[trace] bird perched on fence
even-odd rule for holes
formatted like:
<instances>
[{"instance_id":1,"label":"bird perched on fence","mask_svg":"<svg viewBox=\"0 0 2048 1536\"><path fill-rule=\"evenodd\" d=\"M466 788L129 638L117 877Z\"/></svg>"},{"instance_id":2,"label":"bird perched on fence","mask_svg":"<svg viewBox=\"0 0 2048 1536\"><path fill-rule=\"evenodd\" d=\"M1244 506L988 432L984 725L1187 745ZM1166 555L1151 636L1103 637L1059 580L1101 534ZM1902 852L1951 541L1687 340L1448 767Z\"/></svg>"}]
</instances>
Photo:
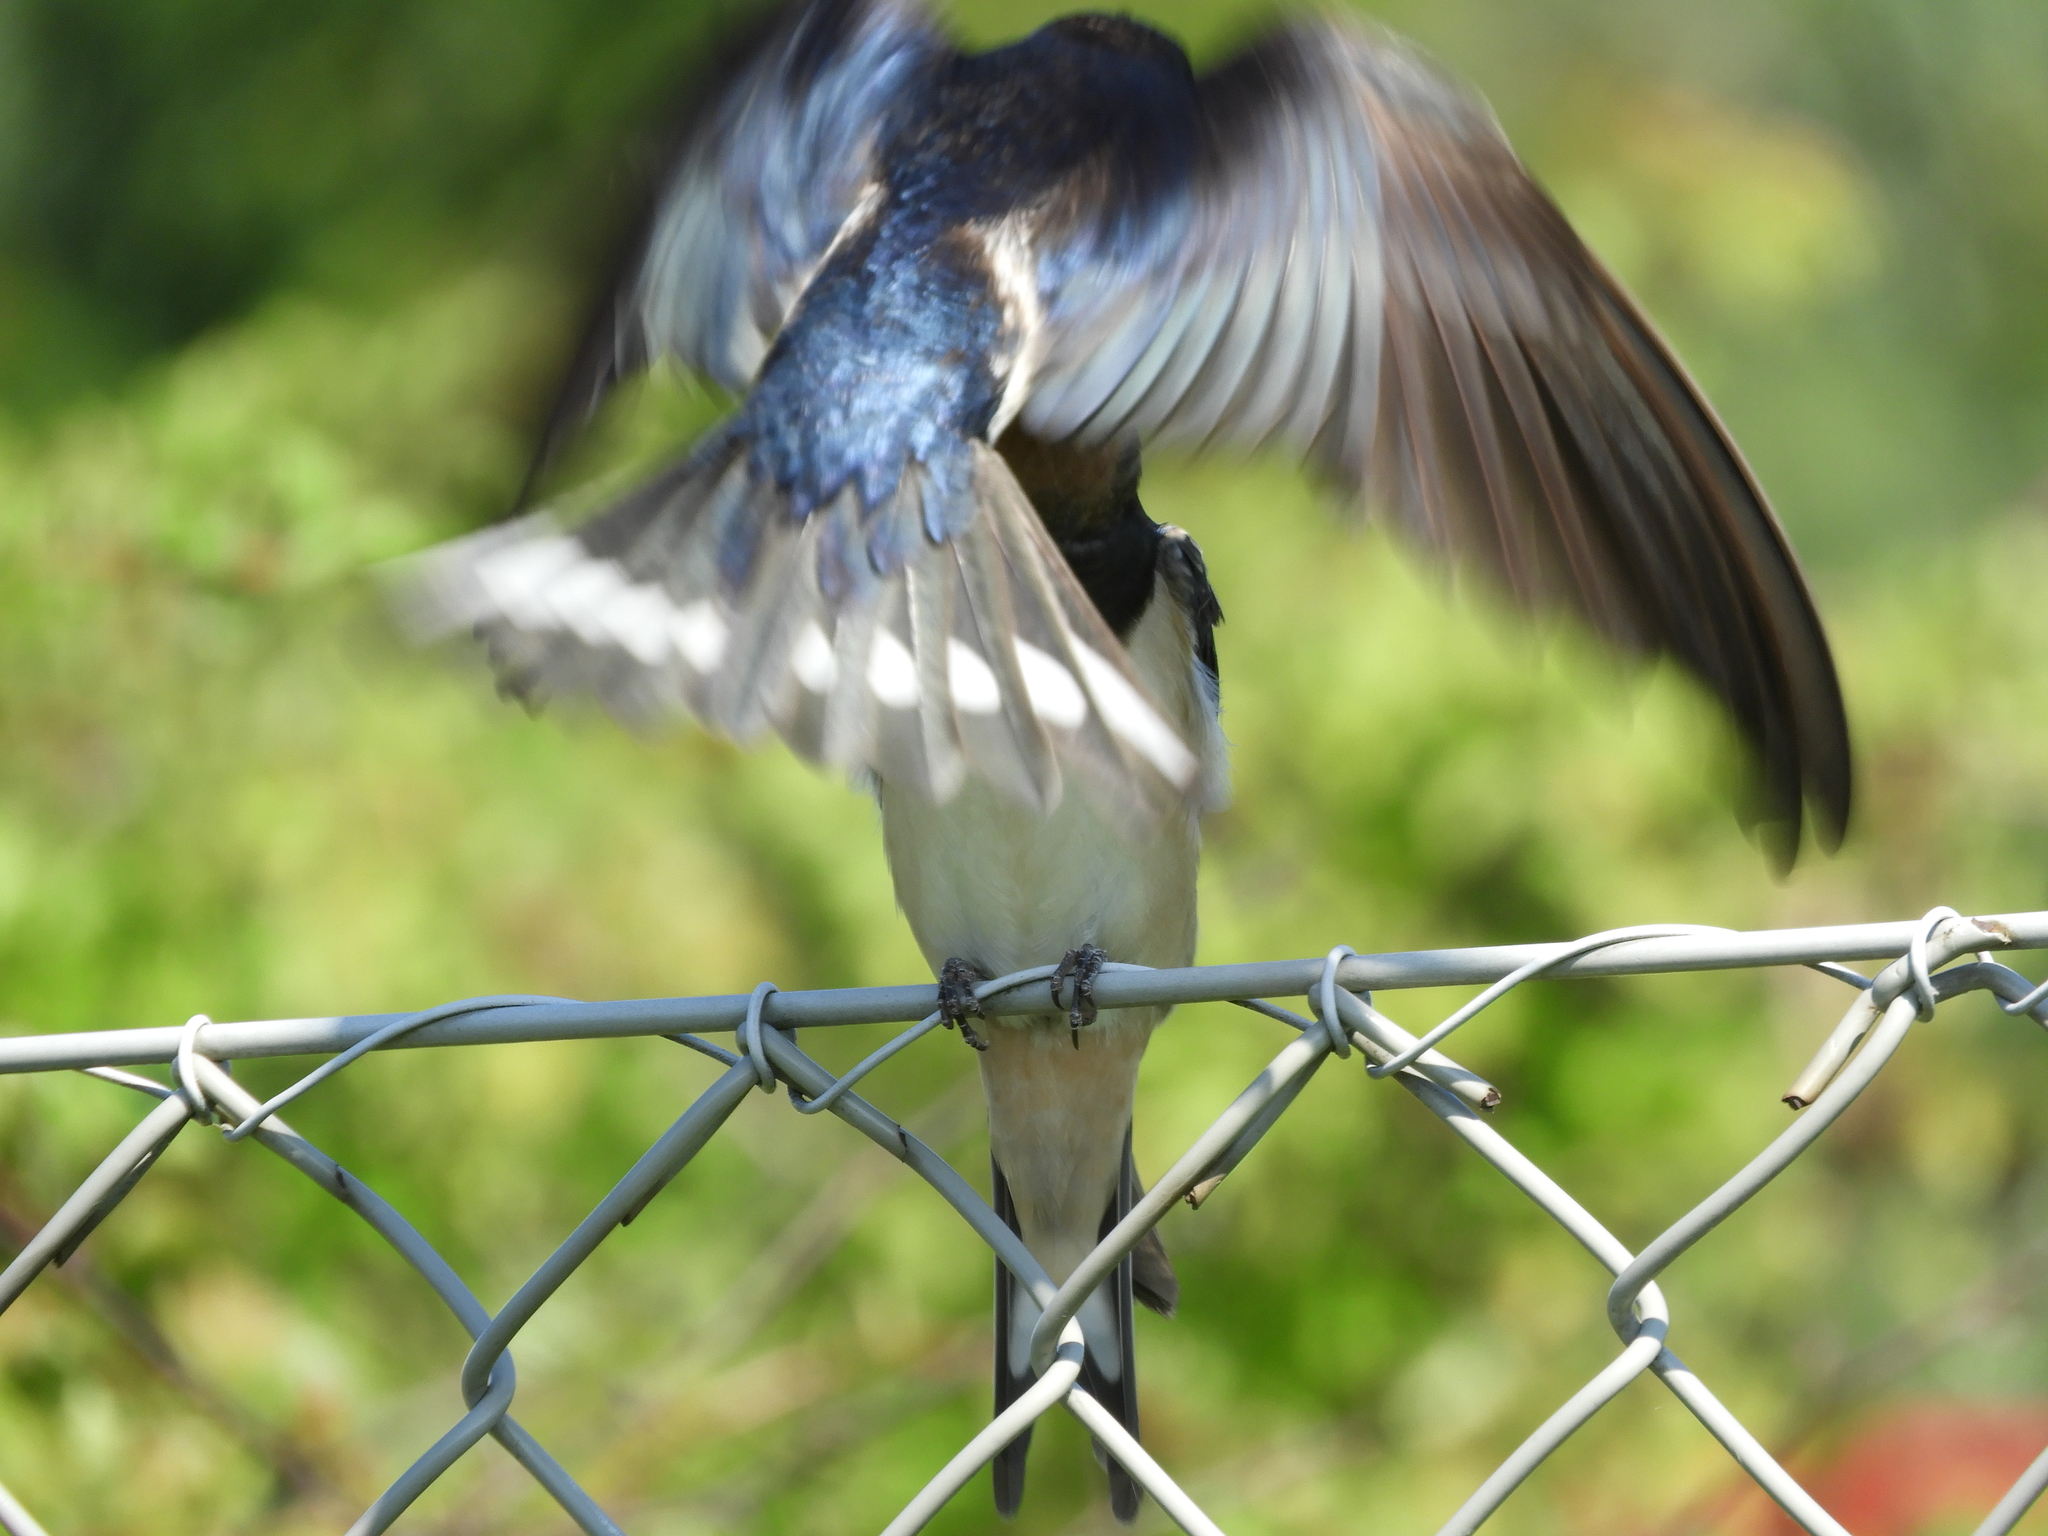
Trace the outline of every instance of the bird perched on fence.
<instances>
[{"instance_id":1,"label":"bird perched on fence","mask_svg":"<svg viewBox=\"0 0 2048 1536\"><path fill-rule=\"evenodd\" d=\"M1285 445L1429 552L1477 566L1522 606L1570 610L1628 651L1673 657L1722 700L1757 760L1755 818L1788 858L1810 803L1823 842L1840 837L1851 784L1845 718L1827 642L1787 542L1726 432L1643 316L1532 180L1481 103L1393 39L1338 20L1288 20L1202 75L1173 40L1127 17L1077 14L984 54L959 51L917 0L815 0L770 14L702 91L618 281L575 360L536 462L543 464L624 375L673 357L736 393L734 413L673 465L573 531L535 513L419 557L405 580L412 614L428 630L475 629L508 689L531 698L584 692L629 718L678 709L741 741L772 729L807 758L872 779L898 899L941 980L941 1005L982 1053L998 1209L1057 1281L1137 1197L1128 1139L1137 1064L1163 1009L1093 1010L1089 985L1103 955L1159 967L1192 961L1199 816L1227 794L1213 629L1222 616L1196 545L1146 516L1138 495L1141 444ZM1084 1308L1085 1387L1136 1431L1130 1304L1172 1310L1177 1286L1157 1241L1140 1249ZM1028 1385L1033 1302L997 1266L997 1408ZM976 979L1063 959L1043 1014L973 1022ZM995 1499L1005 1514L1020 1500L1027 1436L998 1455ZM1115 1512L1135 1514L1138 1486L1110 1467Z\"/></svg>"}]
</instances>

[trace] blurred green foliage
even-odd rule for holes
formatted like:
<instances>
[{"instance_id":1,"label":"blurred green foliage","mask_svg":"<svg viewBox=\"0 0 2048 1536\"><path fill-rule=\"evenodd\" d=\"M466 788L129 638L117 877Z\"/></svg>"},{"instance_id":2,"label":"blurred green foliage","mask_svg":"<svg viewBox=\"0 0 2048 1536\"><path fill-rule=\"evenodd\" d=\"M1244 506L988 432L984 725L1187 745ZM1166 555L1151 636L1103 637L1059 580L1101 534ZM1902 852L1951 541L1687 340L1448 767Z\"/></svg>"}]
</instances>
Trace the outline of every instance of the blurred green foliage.
<instances>
[{"instance_id":1,"label":"blurred green foliage","mask_svg":"<svg viewBox=\"0 0 2048 1536\"><path fill-rule=\"evenodd\" d=\"M475 675L401 650L360 571L497 514L632 173L626 154L715 19L707 6L456 0L302 5L16 0L0 6L0 1008L12 1031L394 1009L490 990L622 996L906 981L923 969L891 902L871 805L769 749L743 753L686 731L646 742L573 714L528 721ZM1153 467L1147 505L1203 540L1231 621L1220 637L1239 798L1210 828L1204 960L1547 938L1651 919L1775 926L2048 906L2048 614L2029 595L2048 568L2037 490L2048 419L2048 14L2032 0L1719 0L1705 6L1610 0L1416 0L1383 10L1477 80L1575 216L1666 322L1777 492L1837 637L1861 751L1862 804L1848 850L1775 886L1725 810L1726 740L1677 679L1628 677L1572 633L1538 637L1420 579L1378 538L1337 529L1293 474L1214 461ZM1187 1290L1180 1319L1141 1322L1147 1442L1232 1531L1428 1530L1611 1349L1595 1266L1395 1089L1333 1067L1213 1201L1166 1224ZM988 1262L962 1228L872 1148L758 1097L642 1220L615 1238L520 1339L520 1415L636 1533L875 1528L985 1416ZM335 1530L457 1414L458 1330L368 1234L272 1158L190 1133L77 1259L0 1318L0 1475L57 1533ZM1927 1027L1827 1143L1671 1276L1675 1345L1772 1446L1823 1443L1884 1397L2036 1392L2045 1367L2041 1040L1976 1000ZM1459 1054L1507 1090L1499 1126L1630 1240L1655 1232L1783 1125L1776 1095L1845 1002L1840 986L1804 972L1528 986L1462 1036ZM495 1306L702 1085L708 1065L660 1041L395 1054L366 1061L303 1103L293 1121L401 1207ZM1538 1475L1500 1517L1504 1532L1711 1526L1726 1458L1658 1387L1640 1385ZM120 1090L66 1078L0 1080L0 1220L39 1220L138 1113ZM1230 1009L1179 1015L1148 1058L1138 1130L1142 1166L1163 1167L1279 1045L1270 1027ZM873 1093L975 1173L986 1156L970 1060L942 1039L892 1064ZM457 1532L562 1529L523 1474L486 1445L403 1528ZM708 422L717 403L674 381L633 392L565 480L627 471ZM1048 1423L1019 1532L1110 1529L1083 1435ZM1214 0L1148 10L1213 54L1257 13ZM993 40L1055 9L975 0L961 26ZM990 1526L978 1487L936 1529ZM1419 1026L1455 999L1382 997ZM805 1038L844 1065L874 1034ZM253 1063L259 1092L302 1064Z\"/></svg>"}]
</instances>

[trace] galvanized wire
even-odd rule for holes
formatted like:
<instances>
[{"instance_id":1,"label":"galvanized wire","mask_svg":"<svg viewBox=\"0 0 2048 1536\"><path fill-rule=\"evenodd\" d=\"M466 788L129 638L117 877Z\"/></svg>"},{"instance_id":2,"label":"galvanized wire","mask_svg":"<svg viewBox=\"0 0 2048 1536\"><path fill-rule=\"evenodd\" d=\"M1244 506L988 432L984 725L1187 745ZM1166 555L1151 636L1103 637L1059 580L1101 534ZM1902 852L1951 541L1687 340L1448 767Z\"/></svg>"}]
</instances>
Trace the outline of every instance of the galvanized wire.
<instances>
[{"instance_id":1,"label":"galvanized wire","mask_svg":"<svg viewBox=\"0 0 2048 1536\"><path fill-rule=\"evenodd\" d=\"M350 1526L350 1536L381 1532L482 1438L495 1437L586 1533L617 1536L621 1529L509 1412L518 1384L509 1346L557 1290L619 1226L631 1221L706 1145L750 1092L784 1086L800 1114L831 1113L917 1172L1015 1276L1042 1309L1030 1350L1038 1381L968 1442L909 1500L883 1536L911 1536L1001 1450L1057 1405L1074 1414L1184 1532L1221 1536L1220 1528L1102 1405L1080 1388L1080 1305L1179 1199L1198 1203L1248 1155L1326 1061L1359 1052L1371 1077L1392 1077L1613 1274L1606 1311L1621 1348L1614 1358L1543 1421L1449 1518L1437 1536L1473 1533L1547 1457L1645 1371L1667 1386L1753 1480L1811 1536L1847 1535L1667 1345L1672 1319L1656 1279L1807 1151L1882 1070L1913 1025L1962 992L1989 991L2005 1010L2048 1026L2048 991L1988 957L1996 948L2048 948L2048 912L1971 920L1942 907L1911 923L1745 934L1679 925L1616 930L1560 945L1362 956L1341 945L1318 960L1163 971L1111 965L1095 985L1098 1007L1231 1000L1297 1033L1067 1278L1057 1285L960 1172L852 1088L945 1021L928 986L790 994L764 983L749 996L588 1005L528 996L476 998L408 1015L217 1024L199 1015L180 1027L0 1039L0 1072L75 1070L146 1095L156 1102L0 1274L0 1312L107 1217L189 1122L220 1123L227 1140L252 1139L351 1209L417 1272L473 1341L458 1376L466 1411ZM1535 977L1722 969L1742 965L1807 964L1858 989L1845 1014L1786 1097L1801 1116L1707 1198L1634 1253L1489 1122L1499 1092L1434 1047L1513 987ZM395 1209L279 1118L276 1111L375 1048L657 1034L714 1058L724 1069L495 1315ZM836 1079L796 1045L795 1027L915 1020L911 1026ZM1453 982L1481 982L1487 990L1417 1037L1375 1005L1373 991ZM261 1105L227 1071L230 1057L297 1054L315 1048L338 1054ZM1049 964L980 984L975 994L986 1014L1045 1011ZM2047 1450L1986 1516L1976 1536L2004 1536L2048 1486ZM0 1486L0 1531L43 1536L33 1517ZM172 1087L118 1068L150 1061L172 1066ZM694 1032L733 1029L730 1052ZM1870 978L1844 962L1890 960ZM1300 995L1308 1017L1270 1000Z\"/></svg>"}]
</instances>

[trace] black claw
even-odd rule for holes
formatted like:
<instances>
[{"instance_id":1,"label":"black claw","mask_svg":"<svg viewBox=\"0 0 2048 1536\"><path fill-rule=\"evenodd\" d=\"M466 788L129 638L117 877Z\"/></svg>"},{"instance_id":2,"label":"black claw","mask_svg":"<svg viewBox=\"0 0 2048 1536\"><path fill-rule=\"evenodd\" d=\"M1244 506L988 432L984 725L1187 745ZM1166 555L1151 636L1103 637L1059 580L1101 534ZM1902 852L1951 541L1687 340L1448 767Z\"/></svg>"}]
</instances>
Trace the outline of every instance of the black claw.
<instances>
[{"instance_id":1,"label":"black claw","mask_svg":"<svg viewBox=\"0 0 2048 1536\"><path fill-rule=\"evenodd\" d=\"M1092 985L1109 958L1105 952L1091 943L1068 951L1050 979L1051 998L1055 1007L1062 1006L1062 989L1070 978L1073 982L1073 997L1068 1009L1071 1042L1077 1050L1080 1029L1094 1023L1097 1017Z\"/></svg>"},{"instance_id":2,"label":"black claw","mask_svg":"<svg viewBox=\"0 0 2048 1536\"><path fill-rule=\"evenodd\" d=\"M987 1051L987 1043L968 1021L970 1017L984 1017L975 989L980 982L990 979L968 961L954 956L943 963L938 980L938 1008L948 1029L957 1026L964 1041L977 1051Z\"/></svg>"}]
</instances>

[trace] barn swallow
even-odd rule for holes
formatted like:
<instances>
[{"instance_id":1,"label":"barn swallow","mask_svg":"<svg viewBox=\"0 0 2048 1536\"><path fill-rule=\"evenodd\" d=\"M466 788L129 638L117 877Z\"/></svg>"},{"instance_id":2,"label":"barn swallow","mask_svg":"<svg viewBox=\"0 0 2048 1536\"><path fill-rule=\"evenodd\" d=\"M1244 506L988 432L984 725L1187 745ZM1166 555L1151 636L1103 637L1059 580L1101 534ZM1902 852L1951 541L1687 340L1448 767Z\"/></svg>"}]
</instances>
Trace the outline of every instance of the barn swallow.
<instances>
[{"instance_id":1,"label":"barn swallow","mask_svg":"<svg viewBox=\"0 0 2048 1536\"><path fill-rule=\"evenodd\" d=\"M543 466L622 377L673 358L733 392L733 414L669 467L573 531L536 512L419 557L404 580L411 615L425 631L474 630L508 689L531 699L582 692L629 719L678 710L741 742L775 730L801 755L872 782L898 900L979 1063L989 1105L995 1206L1057 1281L1139 1195L1129 1148L1135 1073L1164 1008L1094 1011L1089 986L1103 956L1160 967L1192 962L1200 816L1227 796L1211 581L1193 540L1147 516L1139 497L1141 447L1283 446L1431 554L1477 569L1523 608L1569 611L1630 653L1672 658L1723 702L1755 760L1753 816L1781 860L1796 850L1808 808L1821 843L1839 841L1851 798L1848 735L1830 648L1788 543L1727 433L1651 325L1526 172L1482 103L1391 37L1336 18L1284 20L1203 75L1171 38L1124 16L1074 15L986 53L962 52L915 0L812 0L768 15L700 91L618 279L579 350L535 460ZM1084 1386L1136 1432L1132 1300L1171 1311L1178 1285L1153 1239L1084 1306ZM997 1409L1028 1385L1033 1302L997 1265ZM976 1021L975 980L1061 959L1043 1014ZM997 1457L994 1496L1006 1515L1021 1498L1027 1435ZM1140 1490L1112 1464L1113 1509L1133 1518Z\"/></svg>"}]
</instances>

